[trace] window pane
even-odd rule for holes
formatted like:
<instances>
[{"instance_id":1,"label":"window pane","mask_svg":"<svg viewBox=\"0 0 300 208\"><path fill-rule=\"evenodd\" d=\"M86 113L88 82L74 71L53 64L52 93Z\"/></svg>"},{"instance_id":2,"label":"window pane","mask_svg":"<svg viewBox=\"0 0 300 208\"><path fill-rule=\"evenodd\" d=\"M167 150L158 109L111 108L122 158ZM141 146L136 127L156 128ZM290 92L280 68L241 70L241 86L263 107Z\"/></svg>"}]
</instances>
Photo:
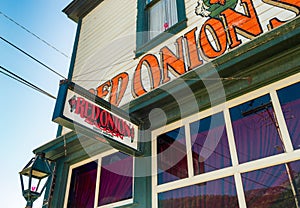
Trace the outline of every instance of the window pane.
<instances>
[{"instance_id":1,"label":"window pane","mask_svg":"<svg viewBox=\"0 0 300 208\"><path fill-rule=\"evenodd\" d=\"M159 1L149 8L149 29L150 33L149 34L149 38L151 39L172 26L178 22L177 11L176 1L174 0L161 0Z\"/></svg>"},{"instance_id":2,"label":"window pane","mask_svg":"<svg viewBox=\"0 0 300 208\"><path fill-rule=\"evenodd\" d=\"M133 158L127 155L120 152L118 152L111 155L102 158L100 178L100 186L98 202L98 206L99 206L116 202L127 199L132 198L133 176Z\"/></svg>"},{"instance_id":3,"label":"window pane","mask_svg":"<svg viewBox=\"0 0 300 208\"><path fill-rule=\"evenodd\" d=\"M281 153L284 151L283 145L278 133L279 129L275 128L278 124L274 113L270 97L269 95L266 95L247 102L230 109L230 112L235 140L239 161L241 163Z\"/></svg>"},{"instance_id":4,"label":"window pane","mask_svg":"<svg viewBox=\"0 0 300 208\"><path fill-rule=\"evenodd\" d=\"M233 177L227 177L229 178L219 179L214 181L210 181L203 184L199 184L170 191L158 194L159 208L181 207L188 208L233 208L238 207L238 203L236 190Z\"/></svg>"},{"instance_id":5,"label":"window pane","mask_svg":"<svg viewBox=\"0 0 300 208\"><path fill-rule=\"evenodd\" d=\"M186 146L185 141L185 134L184 127L182 127L163 134L157 137L157 150L158 180L158 184L160 184L180 179L188 177L187 164Z\"/></svg>"},{"instance_id":6,"label":"window pane","mask_svg":"<svg viewBox=\"0 0 300 208\"><path fill-rule=\"evenodd\" d=\"M229 149L227 136L225 127L225 123L224 118L222 112L217 114L195 122L190 125L191 136L192 142L192 154L193 158L194 174L196 175L201 173L208 172L226 167L231 166L231 162Z\"/></svg>"},{"instance_id":7,"label":"window pane","mask_svg":"<svg viewBox=\"0 0 300 208\"><path fill-rule=\"evenodd\" d=\"M300 147L300 92L299 94L300 87L300 83L296 83L298 84L295 84L285 88L278 91L278 95L282 108L282 109L292 141L292 143L295 149L299 149Z\"/></svg>"},{"instance_id":8,"label":"window pane","mask_svg":"<svg viewBox=\"0 0 300 208\"><path fill-rule=\"evenodd\" d=\"M165 0L166 13L166 17L165 19L167 20L164 22L168 24L163 26L165 27L163 28L167 29L172 26L178 22L177 7L176 0Z\"/></svg>"},{"instance_id":9,"label":"window pane","mask_svg":"<svg viewBox=\"0 0 300 208\"><path fill-rule=\"evenodd\" d=\"M280 165L259 170L247 173L242 174L242 179L245 192L247 207L266 208L280 208L287 207L291 208L296 207L296 201L299 201L299 197L295 197L293 193L298 193L300 188L299 183L299 167L300 163L298 161L293 163Z\"/></svg>"},{"instance_id":10,"label":"window pane","mask_svg":"<svg viewBox=\"0 0 300 208\"><path fill-rule=\"evenodd\" d=\"M96 184L97 170L97 163L95 162L91 162L86 164L79 167L73 169L72 172L71 184L70 186L68 202L68 208L93 208L94 206L95 188Z\"/></svg>"}]
</instances>

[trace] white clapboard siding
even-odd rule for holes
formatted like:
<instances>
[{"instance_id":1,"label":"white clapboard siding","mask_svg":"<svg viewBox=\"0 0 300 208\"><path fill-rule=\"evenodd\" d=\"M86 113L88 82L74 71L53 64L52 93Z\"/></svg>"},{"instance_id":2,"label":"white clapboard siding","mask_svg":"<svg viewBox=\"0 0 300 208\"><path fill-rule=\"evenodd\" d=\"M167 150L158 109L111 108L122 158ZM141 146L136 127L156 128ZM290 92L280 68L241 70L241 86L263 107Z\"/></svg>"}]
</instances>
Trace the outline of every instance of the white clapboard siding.
<instances>
[{"instance_id":1,"label":"white clapboard siding","mask_svg":"<svg viewBox=\"0 0 300 208\"><path fill-rule=\"evenodd\" d=\"M126 2L119 0L105 0L98 7L93 10L85 17L83 19L78 48L73 77L74 80L84 80L75 82L87 88L94 88L118 73L113 71L115 69L112 65L134 57L135 44L136 14L136 0L126 0ZM90 80L96 80L100 80L96 82L95 81L87 82ZM127 70L120 69L122 72Z\"/></svg>"},{"instance_id":2,"label":"white clapboard siding","mask_svg":"<svg viewBox=\"0 0 300 208\"><path fill-rule=\"evenodd\" d=\"M131 92L134 72L139 61L143 56L135 59L136 37L137 0L104 0L98 7L93 10L83 19L73 77L73 81L87 89L91 88L95 89L102 84L123 72L129 73L129 83L120 105L126 104L134 98ZM198 39L202 25L209 19L195 15L195 8L197 5L197 0L185 0L185 4L187 20L187 26L184 30L148 51L147 53L155 55L160 61L160 56L159 52L162 47L167 46L175 53L176 52L174 43L178 38L194 28L197 28L196 35ZM268 32L268 26L270 19L276 17L283 21L294 19L296 14L290 11L264 3L262 0L253 0L254 7L257 14L264 33ZM143 85L147 91L150 91L150 83L149 74L144 66L142 72ZM239 0L235 10L245 15L244 9L241 5ZM238 34L238 38L242 40L243 45L251 40ZM212 40L211 34L207 34L211 40ZM206 61L211 61L203 57L201 57ZM109 94L105 99L109 99ZM170 77L175 78L171 74Z\"/></svg>"}]
</instances>

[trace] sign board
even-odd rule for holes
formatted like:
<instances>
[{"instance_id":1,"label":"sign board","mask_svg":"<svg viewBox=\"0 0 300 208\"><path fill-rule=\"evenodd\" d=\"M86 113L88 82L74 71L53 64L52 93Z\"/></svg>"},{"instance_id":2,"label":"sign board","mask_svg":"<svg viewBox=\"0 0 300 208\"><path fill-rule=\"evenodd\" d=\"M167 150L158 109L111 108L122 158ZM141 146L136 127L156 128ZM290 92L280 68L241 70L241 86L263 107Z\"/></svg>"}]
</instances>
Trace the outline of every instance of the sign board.
<instances>
[{"instance_id":1,"label":"sign board","mask_svg":"<svg viewBox=\"0 0 300 208\"><path fill-rule=\"evenodd\" d=\"M139 155L140 153L138 147L138 138L139 134L137 121L132 122L132 120L126 112L112 105L106 101L98 97L81 87L69 81L64 81L60 86L58 99L54 110L53 121L61 125L71 129L86 136L91 137L100 141L107 143L123 152L133 155Z\"/></svg>"}]
</instances>

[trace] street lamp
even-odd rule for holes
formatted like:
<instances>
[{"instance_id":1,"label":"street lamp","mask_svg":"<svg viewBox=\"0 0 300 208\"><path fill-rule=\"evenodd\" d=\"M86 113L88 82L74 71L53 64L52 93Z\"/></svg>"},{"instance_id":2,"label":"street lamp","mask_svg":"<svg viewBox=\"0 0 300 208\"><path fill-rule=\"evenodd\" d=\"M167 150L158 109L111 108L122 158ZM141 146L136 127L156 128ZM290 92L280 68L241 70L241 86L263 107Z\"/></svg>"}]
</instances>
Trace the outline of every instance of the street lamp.
<instances>
[{"instance_id":1,"label":"street lamp","mask_svg":"<svg viewBox=\"0 0 300 208\"><path fill-rule=\"evenodd\" d=\"M19 174L20 174L20 177L23 197L26 199L27 203L26 208L31 208L34 201L39 197L40 197L47 185L51 175L52 175L52 171L49 164L48 160L45 158L45 154L43 153L37 153L35 157L32 158ZM24 181L26 181L25 185L24 187Z\"/></svg>"}]
</instances>

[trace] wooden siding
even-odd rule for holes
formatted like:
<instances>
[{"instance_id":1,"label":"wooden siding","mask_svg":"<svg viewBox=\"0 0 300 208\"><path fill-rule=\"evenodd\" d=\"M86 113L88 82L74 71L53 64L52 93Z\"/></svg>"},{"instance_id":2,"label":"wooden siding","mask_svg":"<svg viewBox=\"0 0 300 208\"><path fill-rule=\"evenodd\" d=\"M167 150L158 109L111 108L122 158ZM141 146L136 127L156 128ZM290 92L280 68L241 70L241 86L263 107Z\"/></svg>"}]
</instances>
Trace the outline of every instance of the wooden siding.
<instances>
[{"instance_id":1,"label":"wooden siding","mask_svg":"<svg viewBox=\"0 0 300 208\"><path fill-rule=\"evenodd\" d=\"M96 89L102 84L107 82L120 73L125 72L128 74L129 82L121 102L117 104L121 106L129 102L134 98L132 90L134 72L142 56L135 59L136 39L137 0L128 0L124 1L118 0L106 0L93 10L83 19L73 77L73 81L79 85L87 89ZM176 53L175 43L177 39L196 27L196 39L199 43L199 36L202 25L210 18L195 15L196 0L185 0L185 4L187 20L187 28L166 41L158 45L145 54L155 54L162 69L162 63L160 55L160 49L166 46L174 53ZM268 4L260 0L253 0L252 2L263 33L254 38L258 38L269 30L267 26L272 18L276 17L281 21L292 20L298 13ZM144 65L141 70L142 83L147 91L151 91L151 77L146 67ZM246 16L245 9L241 5L239 0L234 10ZM247 37L237 34L238 39L242 41L241 45L251 41ZM212 41L211 46L216 47L211 34L207 33L208 39ZM111 86L103 89L108 89L109 93L102 98L109 100ZM200 51L204 63L213 60L204 56ZM225 54L232 50L228 46L227 42ZM174 76L169 72L171 79L179 75ZM187 65L187 58L184 58L185 64ZM160 79L160 85L162 84Z\"/></svg>"}]
</instances>

